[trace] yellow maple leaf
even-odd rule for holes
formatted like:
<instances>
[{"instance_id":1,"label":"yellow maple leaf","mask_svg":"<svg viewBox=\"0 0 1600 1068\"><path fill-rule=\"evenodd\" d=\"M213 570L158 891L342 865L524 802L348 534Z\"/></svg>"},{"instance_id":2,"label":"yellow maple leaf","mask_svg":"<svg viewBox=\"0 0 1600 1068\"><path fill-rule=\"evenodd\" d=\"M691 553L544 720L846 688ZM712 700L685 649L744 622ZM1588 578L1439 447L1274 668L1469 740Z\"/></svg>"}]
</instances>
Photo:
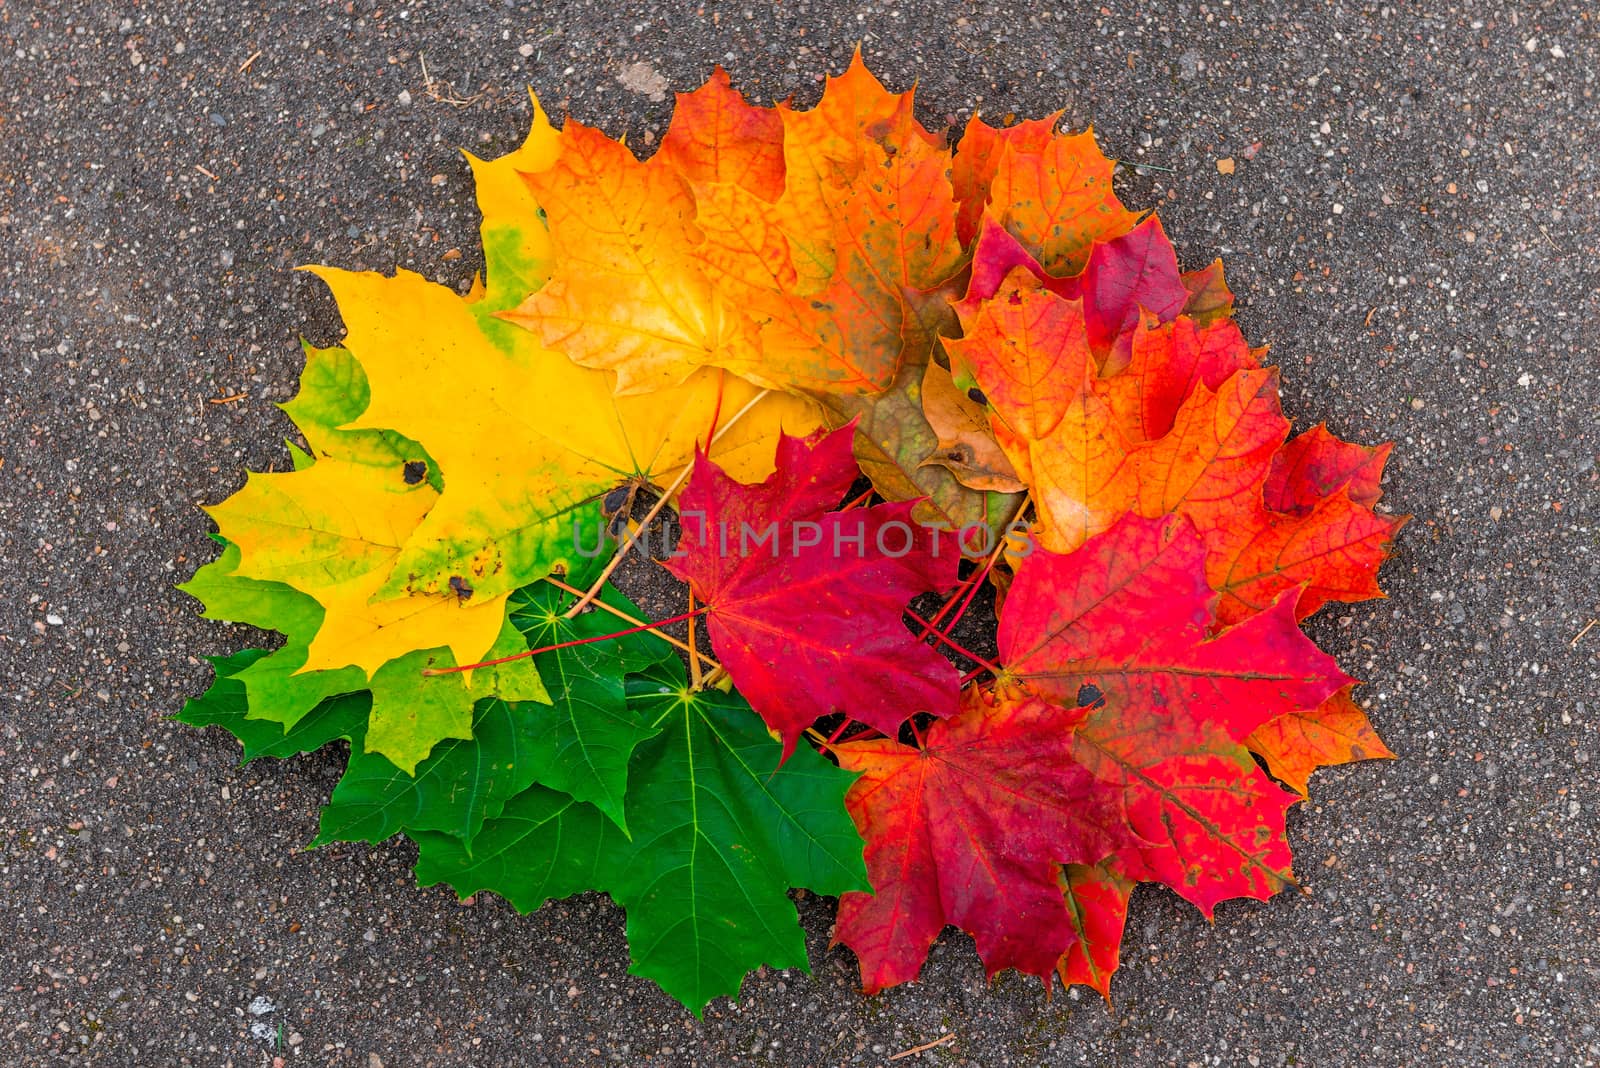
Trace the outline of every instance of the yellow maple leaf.
<instances>
[{"instance_id":1,"label":"yellow maple leaf","mask_svg":"<svg viewBox=\"0 0 1600 1068\"><path fill-rule=\"evenodd\" d=\"M419 442L438 463L447 487L393 563L393 572L378 596L459 593L464 582L476 597L498 596L570 563L596 539L586 526L604 492L628 481L668 486L693 458L695 448L741 412L745 413L711 446L711 455L740 479L759 480L771 472L776 435L808 432L820 421L814 406L799 398L770 394L724 371L701 367L679 386L638 397L616 395L614 375L578 366L525 331L510 331L499 346L480 330L471 305L449 290L403 270L394 277L315 267L337 297L348 331L344 344L366 370L372 399L354 427L394 429Z\"/></svg>"},{"instance_id":2,"label":"yellow maple leaf","mask_svg":"<svg viewBox=\"0 0 1600 1068\"><path fill-rule=\"evenodd\" d=\"M459 663L472 663L493 645L502 626L504 597L462 598L451 593L369 602L387 578L397 556L440 497L426 482L408 485L398 462L390 469L325 456L300 471L251 475L244 489L208 510L223 534L240 549L240 562L234 574L243 578L284 583L316 599L326 611L306 662L296 673L359 666L370 676L389 660L421 647L447 646Z\"/></svg>"}]
</instances>

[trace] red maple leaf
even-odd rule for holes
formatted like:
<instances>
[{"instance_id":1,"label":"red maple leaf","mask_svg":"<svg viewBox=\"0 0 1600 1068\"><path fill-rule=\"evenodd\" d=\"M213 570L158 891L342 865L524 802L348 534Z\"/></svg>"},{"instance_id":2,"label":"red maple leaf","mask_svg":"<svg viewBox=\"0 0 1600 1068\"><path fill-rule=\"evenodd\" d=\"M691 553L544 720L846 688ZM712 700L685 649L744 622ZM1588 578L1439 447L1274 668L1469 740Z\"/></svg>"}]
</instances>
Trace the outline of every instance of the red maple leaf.
<instances>
[{"instance_id":1,"label":"red maple leaf","mask_svg":"<svg viewBox=\"0 0 1600 1068\"><path fill-rule=\"evenodd\" d=\"M1076 755L1107 788L1121 791L1138 845L1123 854L1131 875L1164 882L1209 915L1217 901L1236 896L1265 897L1289 884L1289 849L1283 834L1284 813L1297 798L1274 785L1257 767L1242 743L1256 728L1286 713L1317 706L1351 680L1297 628L1292 593L1246 621L1213 634L1215 595L1205 580L1205 545L1182 517L1149 520L1128 516L1069 555L1034 552L1021 565L1000 617L999 646L1008 681L1061 704L1091 708L1074 735Z\"/></svg>"},{"instance_id":2,"label":"red maple leaf","mask_svg":"<svg viewBox=\"0 0 1600 1068\"><path fill-rule=\"evenodd\" d=\"M862 773L845 800L866 842L865 858L876 894L848 893L840 901L835 939L856 951L867 992L915 979L934 939L948 922L971 932L989 975L1008 968L1047 977L1078 936L1061 886L1061 863L1094 863L1131 840L1118 793L1104 789L1074 755L1073 731L1085 714L1034 698L1000 699L970 688L957 717L930 725L920 749L885 738L834 746L841 767Z\"/></svg>"},{"instance_id":3,"label":"red maple leaf","mask_svg":"<svg viewBox=\"0 0 1600 1068\"><path fill-rule=\"evenodd\" d=\"M1216 595L1205 582L1205 548L1186 519L1144 520L1131 515L1069 555L1036 551L1022 563L1002 613L999 637L1005 673L993 689L969 689L959 717L930 727L920 750L888 738L835 746L841 766L863 773L846 799L863 837L875 894L842 898L836 938L856 950L868 991L915 978L930 944L947 922L969 931L990 974L1007 967L1047 977L1053 969L1103 990L1116 958L1104 940L1119 925L1130 879L1161 880L1209 914L1218 901L1235 896L1266 897L1292 881L1283 815L1296 799L1262 774L1243 744L1251 732L1299 708L1315 708L1349 679L1297 629L1291 596L1246 623L1212 634ZM1058 864L1092 865L1118 853L1117 871L1060 873Z\"/></svg>"},{"instance_id":4,"label":"red maple leaf","mask_svg":"<svg viewBox=\"0 0 1600 1068\"><path fill-rule=\"evenodd\" d=\"M737 482L700 454L679 504L684 530L677 555L664 564L708 606L707 627L718 658L743 696L783 740L786 755L806 728L823 716L842 712L891 736L906 718L921 711L938 717L954 714L959 699L955 666L909 631L901 619L908 600L924 592L947 592L955 585L960 549L955 540L911 520L912 501L830 512L859 474L851 450L854 423L833 432L804 439L784 436L778 447L774 474L756 486Z\"/></svg>"}]
</instances>

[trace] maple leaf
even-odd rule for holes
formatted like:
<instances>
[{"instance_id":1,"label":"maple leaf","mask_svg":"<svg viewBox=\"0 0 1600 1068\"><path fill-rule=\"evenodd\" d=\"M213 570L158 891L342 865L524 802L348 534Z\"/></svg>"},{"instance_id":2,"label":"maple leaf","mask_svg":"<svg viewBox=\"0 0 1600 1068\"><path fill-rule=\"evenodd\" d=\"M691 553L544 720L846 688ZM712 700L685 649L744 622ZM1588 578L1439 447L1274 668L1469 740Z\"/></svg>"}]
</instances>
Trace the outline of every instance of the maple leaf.
<instances>
[{"instance_id":1,"label":"maple leaf","mask_svg":"<svg viewBox=\"0 0 1600 1068\"><path fill-rule=\"evenodd\" d=\"M598 542L599 497L617 484L669 482L692 458L696 445L709 439L719 415L730 417L751 401L756 405L711 451L734 469L760 477L770 470L770 441L782 426L803 431L816 423L805 402L775 395L758 399L758 389L715 369L699 371L681 386L638 398L616 396L611 375L579 367L519 330L507 352L477 328L472 307L450 291L405 271L392 278L317 269L338 298L348 331L345 344L365 368L373 398L357 425L404 427L438 463L447 486L391 563L382 597L450 591L452 577L470 582L478 599L497 596L575 563L579 546ZM441 403L435 384L443 380L454 384L450 403Z\"/></svg>"},{"instance_id":2,"label":"maple leaf","mask_svg":"<svg viewBox=\"0 0 1600 1068\"><path fill-rule=\"evenodd\" d=\"M1242 509L1231 528L1219 529L1210 540L1215 543L1208 566L1213 586L1225 595L1218 614L1226 623L1248 617L1288 590L1297 590L1296 612L1302 619L1330 600L1357 601L1384 596L1376 581L1376 569L1387 556L1394 536L1408 518L1382 515L1340 493L1329 496L1305 516L1286 516L1256 508Z\"/></svg>"},{"instance_id":3,"label":"maple leaf","mask_svg":"<svg viewBox=\"0 0 1600 1068\"><path fill-rule=\"evenodd\" d=\"M968 492L962 474L979 490L1012 493L1017 489L993 439L971 430L955 441L945 440L954 428L951 422L972 420L945 384L941 366L921 344L903 349L901 369L886 391L861 397L844 394L819 395L819 401L835 415L835 426L857 418L856 457L880 494L893 501L927 496L918 506L918 518L956 530L982 524L994 531L1014 513L1020 497ZM951 169L951 191L957 202L956 232L963 247L971 244L983 222L967 291L969 299L992 296L1008 267L1026 263L1042 280L1050 278L1024 246L983 210L1003 146L1034 153L1053 151L1051 129L1059 116L998 132L976 118L969 125ZM1082 152L1087 164L1052 172L1061 194L1069 199L1104 200L1110 189L1100 181L1110 168L1087 141L1072 141L1063 159ZM1083 212L1057 235L1068 244L1087 247L1098 241L1112 241L1131 227L1136 216L1117 210ZM921 310L926 334L949 333L949 319L927 319L926 309ZM982 456L976 468L967 464L967 448Z\"/></svg>"},{"instance_id":4,"label":"maple leaf","mask_svg":"<svg viewBox=\"0 0 1600 1068\"><path fill-rule=\"evenodd\" d=\"M294 470L301 470L318 460L330 458L380 469L386 474L399 470L406 486L424 482L435 492L441 491L444 483L436 465L419 443L388 430L344 429L364 412L370 400L370 389L364 371L347 350L339 347L319 348L303 343L305 360L296 397L278 406L292 420L307 442L308 451L299 456Z\"/></svg>"},{"instance_id":5,"label":"maple leaf","mask_svg":"<svg viewBox=\"0 0 1600 1068\"><path fill-rule=\"evenodd\" d=\"M736 996L744 973L764 963L776 968L807 967L804 938L786 891L794 885L832 896L868 888L860 841L842 803L851 777L806 748L787 757L740 696L711 691L690 692L684 684L681 664L674 661L629 680L629 701L660 733L640 746L629 788L628 809L634 847L612 893L626 909L634 973L647 976L693 1009L720 995Z\"/></svg>"},{"instance_id":6,"label":"maple leaf","mask_svg":"<svg viewBox=\"0 0 1600 1068\"><path fill-rule=\"evenodd\" d=\"M549 708L532 710L528 718L529 737L519 765L535 781L593 805L626 833L624 803L630 758L639 744L657 731L626 705L625 675L655 664L672 651L656 638L640 638L569 644L608 635L610 616L594 611L570 620L563 616L571 601L551 586L522 591L513 597L512 622L539 648L558 646L534 658L553 700ZM638 611L610 588L601 595L602 602Z\"/></svg>"},{"instance_id":7,"label":"maple leaf","mask_svg":"<svg viewBox=\"0 0 1600 1068\"><path fill-rule=\"evenodd\" d=\"M501 815L486 822L469 851L459 838L433 833L419 833L419 883L448 881L461 896L492 889L528 912L548 899L591 888L608 891L626 910L634 974L648 976L697 1013L717 995L736 996L745 973L763 963L780 968L807 968L804 937L786 891L794 885L831 895L867 888L861 844L842 802L851 777L807 749L784 761L781 749L738 695L689 690L681 661L658 661L627 679L628 706L654 733L635 751L626 802L631 839L592 806L538 785L508 801Z\"/></svg>"},{"instance_id":8,"label":"maple leaf","mask_svg":"<svg viewBox=\"0 0 1600 1068\"><path fill-rule=\"evenodd\" d=\"M381 479L370 465L327 457L300 471L252 475L242 490L208 510L224 537L241 549L236 574L241 578L281 582L314 597L336 621L320 628L308 654L309 668L334 668L353 664L370 673L395 656L395 649L447 643L460 661L470 662L487 649L500 629L503 605L487 597L470 604L448 594L427 595L393 610L374 609L370 602L408 541L439 498L425 483L407 486L397 468Z\"/></svg>"},{"instance_id":9,"label":"maple leaf","mask_svg":"<svg viewBox=\"0 0 1600 1068\"><path fill-rule=\"evenodd\" d=\"M531 130L522 148L496 161L471 161L478 180L487 280L468 300L405 271L392 278L317 268L339 302L347 330L345 348L363 373L369 398L348 424L390 433L402 428L428 460L430 479L449 475L449 486L394 562L379 598L453 592L452 578L465 581L481 599L508 592L556 568L574 566L574 542L595 545L597 497L621 482L669 484L711 436L710 454L745 477L762 477L770 471L771 439L782 429L803 434L819 422L815 408L797 397L759 396L759 389L716 369L693 370L682 385L644 398L617 397L617 377L580 367L542 345L533 333L498 318L544 281L560 258L561 235L547 230L528 178L551 174L568 158L565 135L552 129L535 99ZM574 131L573 137L599 152L590 134ZM447 400L437 393L440 380L453 383Z\"/></svg>"},{"instance_id":10,"label":"maple leaf","mask_svg":"<svg viewBox=\"0 0 1600 1068\"><path fill-rule=\"evenodd\" d=\"M758 486L739 483L710 461L699 460L680 501L684 532L678 554L664 565L691 586L708 608L707 625L716 654L743 695L782 740L787 755L802 732L820 717L840 711L890 734L913 712L950 715L957 705L955 667L900 624L905 604L917 593L946 591L955 585L959 548L947 543L941 550L937 533L913 522L910 504L894 503L839 512L831 511L857 476L851 453L852 427L807 439L784 436L779 443L774 474Z\"/></svg>"},{"instance_id":11,"label":"maple leaf","mask_svg":"<svg viewBox=\"0 0 1600 1068\"><path fill-rule=\"evenodd\" d=\"M255 476L213 511L223 552L184 585L209 615L280 631L284 645L216 660L217 681L178 718L231 731L250 760L349 739L352 751L317 840L415 838L419 880L501 892L522 910L588 887L610 893L627 911L634 966L697 1011L758 965L804 966L789 888L843 895L837 937L857 950L869 990L912 979L946 922L971 930L989 974L1008 967L1108 992L1132 885L1159 880L1207 912L1228 896L1263 897L1293 882L1283 820L1317 766L1389 754L1352 698L1351 681L1297 629L1324 602L1382 596L1375 575L1404 519L1375 511L1387 449L1344 443L1320 426L1287 442L1276 374L1237 329L1221 262L1184 274L1159 220L1123 208L1092 134L1056 134L1060 114L1001 130L972 119L956 152L916 121L912 93L889 93L857 52L812 110L749 105L721 69L679 103L659 151L647 160L576 121L556 131L538 104L522 147L498 160L469 159L478 187L486 270L464 297L404 271L392 278L321 268L347 324L342 346L306 350L289 471ZM697 594L732 694L690 685L659 632L606 629L640 612L609 587L588 593L597 610L565 618L579 591L546 575L598 583L609 494L681 485L682 551L667 566ZM1036 545L985 561L933 625L952 628L985 578L995 586L999 656L991 680L960 690L951 665L902 622L908 597L952 588L963 544L926 528L999 530L1028 493ZM863 721L887 736L832 745L838 768L797 740L822 715ZM835 511L859 467L889 504Z\"/></svg>"},{"instance_id":12,"label":"maple leaf","mask_svg":"<svg viewBox=\"0 0 1600 1068\"><path fill-rule=\"evenodd\" d=\"M423 668L471 662L515 636L506 634L503 597L472 600L451 592L373 600L402 546L439 499L437 466L417 442L386 429L340 427L360 415L370 401L367 378L348 350L307 348L307 376L296 398L284 406L305 435L308 446L292 472L251 476L243 490L210 510L220 529L225 552L183 588L203 601L212 618L234 618L284 633L286 645L240 671L253 718L271 718L290 728L329 696L370 688L373 696L366 745L408 772L443 738L464 737L470 729L472 704L480 695L505 691L532 700L546 700L536 672L517 664L494 670L475 689L469 675L424 679Z\"/></svg>"},{"instance_id":13,"label":"maple leaf","mask_svg":"<svg viewBox=\"0 0 1600 1068\"><path fill-rule=\"evenodd\" d=\"M537 671L525 658L526 641L508 622L486 654L491 661L508 661L472 670L454 671L459 663L443 649L416 650L390 661L368 680L374 702L363 747L369 752L381 753L408 774L444 738L470 738L475 704L485 698L549 704L550 700Z\"/></svg>"},{"instance_id":14,"label":"maple leaf","mask_svg":"<svg viewBox=\"0 0 1600 1068\"><path fill-rule=\"evenodd\" d=\"M915 119L913 92L890 93L867 67L858 46L844 74L827 76L822 96L815 108L805 112L783 104L779 110L784 125L786 164L789 184L803 189L807 200L818 201L830 186L851 184L877 157L873 149L893 148L896 153L909 150L917 144L933 148L943 148L943 138L929 132Z\"/></svg>"},{"instance_id":15,"label":"maple leaf","mask_svg":"<svg viewBox=\"0 0 1600 1068\"><path fill-rule=\"evenodd\" d=\"M1125 798L1131 826L1142 841L1124 854L1134 875L1161 880L1209 914L1217 901L1234 896L1264 897L1289 884L1289 850L1283 835L1283 815L1295 797L1272 786L1250 758L1242 743L1259 726L1285 713L1316 706L1350 680L1297 629L1291 596L1246 621L1211 635L1216 597L1205 580L1205 548L1190 523L1176 516L1151 521L1130 515L1068 556L1036 551L1020 567L1000 617L998 640L1006 681L1063 704L1092 708L1075 735L1078 758Z\"/></svg>"},{"instance_id":16,"label":"maple leaf","mask_svg":"<svg viewBox=\"0 0 1600 1068\"><path fill-rule=\"evenodd\" d=\"M1060 879L1060 863L1093 863L1127 843L1126 818L1116 793L1102 789L1094 774L1074 756L1073 733L1083 714L1034 698L997 702L969 687L959 716L930 725L920 749L889 738L843 743L831 748L843 769L862 773L845 799L866 844L866 859L874 894L850 893L841 898L835 938L857 952L865 991L914 980L935 937L948 922L972 933L989 975L1009 967L1047 977L1076 938Z\"/></svg>"}]
</instances>

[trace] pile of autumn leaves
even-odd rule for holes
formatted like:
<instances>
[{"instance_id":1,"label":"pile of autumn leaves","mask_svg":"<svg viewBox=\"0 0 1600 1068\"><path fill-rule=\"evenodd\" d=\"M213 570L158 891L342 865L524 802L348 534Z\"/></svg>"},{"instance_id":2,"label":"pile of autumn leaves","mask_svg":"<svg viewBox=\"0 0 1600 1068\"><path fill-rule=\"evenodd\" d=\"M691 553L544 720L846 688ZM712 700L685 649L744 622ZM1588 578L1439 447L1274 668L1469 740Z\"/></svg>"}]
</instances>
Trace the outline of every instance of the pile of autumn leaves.
<instances>
[{"instance_id":1,"label":"pile of autumn leaves","mask_svg":"<svg viewBox=\"0 0 1600 1068\"><path fill-rule=\"evenodd\" d=\"M282 632L282 646L218 659L216 684L182 718L232 730L251 759L350 740L350 764L322 815L319 841L415 839L419 881L500 893L522 910L589 888L625 907L634 969L698 1011L756 967L807 965L790 888L840 896L836 940L856 951L867 991L911 980L946 923L968 930L989 973L1009 968L1108 991L1131 887L1159 881L1203 909L1292 885L1284 819L1316 766L1387 754L1351 697L1351 681L1297 626L1325 601L1368 599L1399 520L1373 511L1386 450L1343 443L1320 427L1289 440L1275 372L1240 336L1219 264L1183 275L1158 221L1124 210L1091 135L1056 134L1057 116L998 130L974 118L953 151L856 62L811 110L750 107L720 72L679 101L670 129L649 161L575 121L556 131L538 111L526 145L496 162L475 161L487 271L466 298L421 278L316 269L336 295L348 330L342 347L311 350L290 415L304 437L291 472L257 474L212 512L224 552L185 585L211 616ZM644 486L665 492L683 531L668 568L690 586L685 608L704 619L712 649L654 627L602 571ZM984 659L949 635L983 583L997 594L997 656ZM924 593L945 599L931 619L909 613Z\"/></svg>"}]
</instances>

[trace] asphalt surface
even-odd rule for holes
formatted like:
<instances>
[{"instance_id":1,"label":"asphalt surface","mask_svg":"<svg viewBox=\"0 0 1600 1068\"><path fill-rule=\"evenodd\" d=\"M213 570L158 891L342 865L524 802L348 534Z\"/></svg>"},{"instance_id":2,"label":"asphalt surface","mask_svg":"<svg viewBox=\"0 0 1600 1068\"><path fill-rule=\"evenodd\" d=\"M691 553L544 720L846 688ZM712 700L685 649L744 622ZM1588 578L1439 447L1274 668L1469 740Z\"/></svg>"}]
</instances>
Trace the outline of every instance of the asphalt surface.
<instances>
[{"instance_id":1,"label":"asphalt surface","mask_svg":"<svg viewBox=\"0 0 1600 1068\"><path fill-rule=\"evenodd\" d=\"M1080 4L602 3L23 2L0 0L0 562L10 591L0 598L0 1063L151 1065L695 1064L879 1065L906 1048L954 1037L897 1064L1578 1065L1600 1062L1600 790L1600 530L1600 355L1592 328L1600 309L1600 23L1589 4L1126 3ZM850 954L826 949L831 902L802 900L815 974L761 972L697 1022L628 967L620 911L591 896L518 919L503 903L413 888L408 847L300 849L343 762L337 752L237 769L231 741L166 721L210 676L201 656L238 649L250 635L204 622L173 586L209 555L199 503L221 500L252 470L283 464L287 423L272 405L294 392L300 334L326 344L340 335L330 300L295 264L417 270L461 287L478 264L471 184L457 145L485 155L513 148L526 126L528 84L550 105L646 147L665 129L671 89L695 87L719 61L754 98L812 100L858 42L892 88L918 83L921 116L929 125L1062 108L1130 167L1119 181L1130 206L1159 205L1186 267L1225 255L1247 336L1273 346L1291 419L1361 441L1396 440L1385 501L1414 516L1385 575L1391 600L1324 611L1309 630L1366 684L1358 693L1400 760L1322 771L1290 828L1307 894L1221 907L1214 927L1166 891L1137 893L1112 1002L984 976L967 940L948 933L917 984L868 999L856 993Z\"/></svg>"}]
</instances>

